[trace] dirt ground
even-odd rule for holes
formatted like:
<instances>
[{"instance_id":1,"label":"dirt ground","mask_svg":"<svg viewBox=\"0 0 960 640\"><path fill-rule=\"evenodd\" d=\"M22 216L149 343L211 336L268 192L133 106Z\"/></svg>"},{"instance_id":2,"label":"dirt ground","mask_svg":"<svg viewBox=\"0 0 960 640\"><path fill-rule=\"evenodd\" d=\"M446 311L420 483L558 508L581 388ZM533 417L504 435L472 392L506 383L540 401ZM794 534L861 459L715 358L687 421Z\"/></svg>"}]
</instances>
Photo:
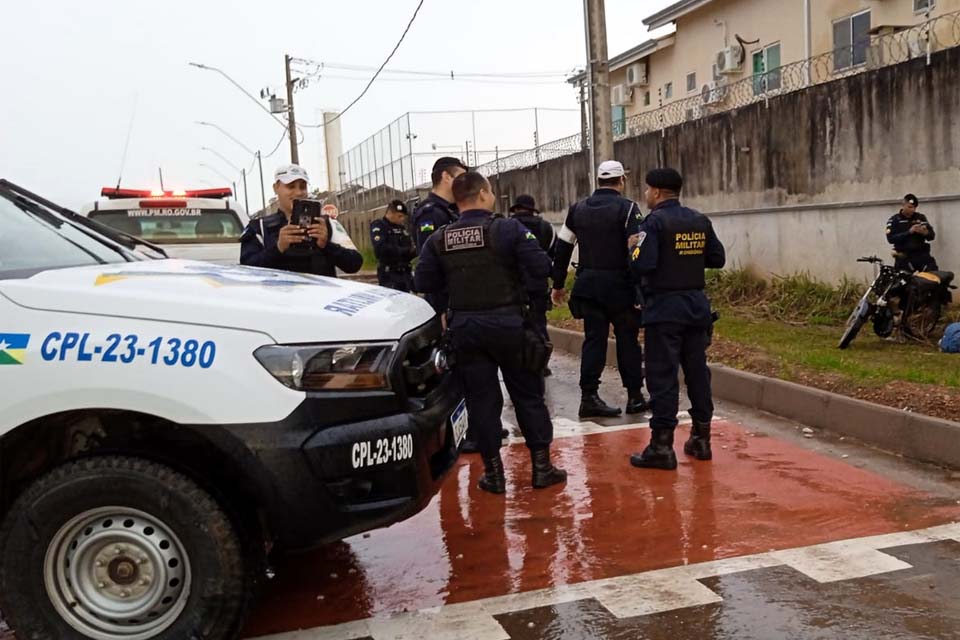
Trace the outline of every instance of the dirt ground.
<instances>
[{"instance_id":1,"label":"dirt ground","mask_svg":"<svg viewBox=\"0 0 960 640\"><path fill-rule=\"evenodd\" d=\"M960 422L960 389L944 386L920 384L903 381L898 382L894 385L870 386L859 385L837 374L793 367L788 379L793 382L894 408L954 421ZM761 349L740 343L716 337L709 353L709 360L742 370L774 378L785 378L779 363ZM582 322L577 320L565 320L557 324L563 328L582 332Z\"/></svg>"}]
</instances>

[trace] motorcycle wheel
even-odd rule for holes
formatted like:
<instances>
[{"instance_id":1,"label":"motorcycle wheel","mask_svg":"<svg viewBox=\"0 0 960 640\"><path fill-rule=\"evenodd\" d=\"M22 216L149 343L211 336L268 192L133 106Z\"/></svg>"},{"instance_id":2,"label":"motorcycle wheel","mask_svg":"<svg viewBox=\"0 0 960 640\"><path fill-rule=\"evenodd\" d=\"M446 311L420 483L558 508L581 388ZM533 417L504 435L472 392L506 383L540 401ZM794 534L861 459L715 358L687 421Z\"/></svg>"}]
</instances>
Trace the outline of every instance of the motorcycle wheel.
<instances>
[{"instance_id":1,"label":"motorcycle wheel","mask_svg":"<svg viewBox=\"0 0 960 640\"><path fill-rule=\"evenodd\" d=\"M942 312L942 307L939 300L931 300L929 303L918 308L910 309L910 313L905 313L902 326L905 333L910 337L921 341L930 339L928 338L934 331L939 323Z\"/></svg>"},{"instance_id":2,"label":"motorcycle wheel","mask_svg":"<svg viewBox=\"0 0 960 640\"><path fill-rule=\"evenodd\" d=\"M861 313L861 308L858 306L851 315L847 322L846 329L838 345L839 349L843 350L847 348L857 336L860 330L867 320L867 315Z\"/></svg>"}]
</instances>

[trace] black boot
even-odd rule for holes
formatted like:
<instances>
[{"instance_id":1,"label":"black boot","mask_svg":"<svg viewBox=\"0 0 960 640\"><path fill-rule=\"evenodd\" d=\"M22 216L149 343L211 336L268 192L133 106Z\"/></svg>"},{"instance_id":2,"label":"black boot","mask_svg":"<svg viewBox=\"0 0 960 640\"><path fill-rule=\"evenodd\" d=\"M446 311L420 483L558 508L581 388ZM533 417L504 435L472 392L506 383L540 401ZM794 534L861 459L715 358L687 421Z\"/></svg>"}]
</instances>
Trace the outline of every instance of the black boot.
<instances>
[{"instance_id":1,"label":"black boot","mask_svg":"<svg viewBox=\"0 0 960 640\"><path fill-rule=\"evenodd\" d=\"M503 464L499 452L492 458L483 457L485 472L479 481L478 486L481 490L496 494L504 494L506 491L505 477Z\"/></svg>"},{"instance_id":2,"label":"black boot","mask_svg":"<svg viewBox=\"0 0 960 640\"><path fill-rule=\"evenodd\" d=\"M673 447L673 429L653 429L650 443L642 453L632 455L630 459L631 465L641 468L649 468L667 470L675 470L677 466L677 459Z\"/></svg>"},{"instance_id":3,"label":"black boot","mask_svg":"<svg viewBox=\"0 0 960 640\"><path fill-rule=\"evenodd\" d=\"M635 393L632 392L628 394L628 399L625 412L626 414L630 415L642 413L649 410L650 406L648 402L644 397L642 390Z\"/></svg>"},{"instance_id":4,"label":"black boot","mask_svg":"<svg viewBox=\"0 0 960 640\"><path fill-rule=\"evenodd\" d=\"M532 474L532 484L534 488L545 488L557 484L565 482L567 478L567 473L563 470L557 468L551 464L549 448L542 448L544 449L531 450Z\"/></svg>"},{"instance_id":5,"label":"black boot","mask_svg":"<svg viewBox=\"0 0 960 640\"><path fill-rule=\"evenodd\" d=\"M621 409L609 405L602 400L597 391L583 391L581 402L579 409L579 418L592 417L618 417L621 413Z\"/></svg>"},{"instance_id":6,"label":"black boot","mask_svg":"<svg viewBox=\"0 0 960 640\"><path fill-rule=\"evenodd\" d=\"M685 454L695 457L697 460L708 461L712 459L712 451L710 442L711 426L711 422L700 422L694 421L691 427L691 432L690 437L684 445L684 450Z\"/></svg>"}]
</instances>

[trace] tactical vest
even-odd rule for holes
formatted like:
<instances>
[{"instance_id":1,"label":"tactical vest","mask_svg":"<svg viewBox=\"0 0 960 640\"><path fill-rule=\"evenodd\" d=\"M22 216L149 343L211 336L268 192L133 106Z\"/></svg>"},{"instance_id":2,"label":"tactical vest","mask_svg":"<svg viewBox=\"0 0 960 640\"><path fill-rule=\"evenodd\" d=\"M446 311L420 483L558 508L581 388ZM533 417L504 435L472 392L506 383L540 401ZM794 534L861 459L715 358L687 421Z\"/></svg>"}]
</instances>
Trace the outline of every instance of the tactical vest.
<instances>
[{"instance_id":1,"label":"tactical vest","mask_svg":"<svg viewBox=\"0 0 960 640\"><path fill-rule=\"evenodd\" d=\"M584 200L577 204L574 211L579 252L578 270L589 269L617 271L627 271L629 267L626 230L629 215L635 203L625 198L620 198L616 204L617 212L589 210Z\"/></svg>"},{"instance_id":2,"label":"tactical vest","mask_svg":"<svg viewBox=\"0 0 960 640\"><path fill-rule=\"evenodd\" d=\"M480 311L512 306L520 306L526 303L526 295L522 286L518 267L513 259L502 256L495 251L492 229L495 218L480 224L467 226L460 223L443 227L430 238L435 252L446 276L449 294L449 308L454 311Z\"/></svg>"},{"instance_id":3,"label":"tactical vest","mask_svg":"<svg viewBox=\"0 0 960 640\"><path fill-rule=\"evenodd\" d=\"M702 290L705 286L705 256L707 240L711 226L709 219L702 215L698 215L693 219L682 219L668 214L658 216L661 222L661 228L659 234L659 260L655 272L647 278L646 286L655 291Z\"/></svg>"}]
</instances>

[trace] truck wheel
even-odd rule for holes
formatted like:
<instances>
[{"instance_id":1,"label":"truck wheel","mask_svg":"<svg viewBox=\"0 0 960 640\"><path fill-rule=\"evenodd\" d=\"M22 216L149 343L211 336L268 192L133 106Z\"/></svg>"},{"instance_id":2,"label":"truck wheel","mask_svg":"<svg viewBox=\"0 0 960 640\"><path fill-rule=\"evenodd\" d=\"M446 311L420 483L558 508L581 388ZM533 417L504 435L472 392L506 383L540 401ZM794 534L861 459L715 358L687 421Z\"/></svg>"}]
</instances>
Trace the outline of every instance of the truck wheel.
<instances>
[{"instance_id":1,"label":"truck wheel","mask_svg":"<svg viewBox=\"0 0 960 640\"><path fill-rule=\"evenodd\" d=\"M76 461L57 468L34 483L17 499L0 528L0 608L18 637L36 640L83 639L103 640L194 639L216 640L237 637L251 592L238 535L220 506L194 482L167 467L140 459L124 457L101 457Z\"/></svg>"}]
</instances>

